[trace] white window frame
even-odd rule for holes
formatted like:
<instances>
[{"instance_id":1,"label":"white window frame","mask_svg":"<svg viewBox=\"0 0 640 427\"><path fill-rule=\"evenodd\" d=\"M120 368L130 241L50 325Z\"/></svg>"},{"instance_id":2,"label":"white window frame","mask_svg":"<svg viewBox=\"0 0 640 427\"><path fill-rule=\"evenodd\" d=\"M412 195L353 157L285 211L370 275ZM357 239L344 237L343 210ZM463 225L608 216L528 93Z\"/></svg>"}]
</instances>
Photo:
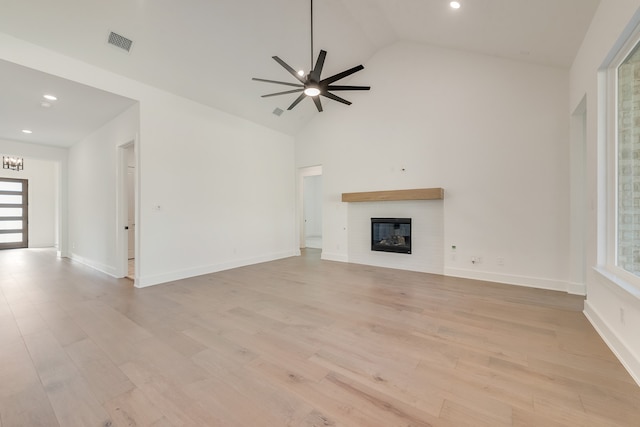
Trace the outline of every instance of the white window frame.
<instances>
[{"instance_id":1,"label":"white window frame","mask_svg":"<svg viewBox=\"0 0 640 427\"><path fill-rule=\"evenodd\" d=\"M627 57L640 42L640 25L632 33L606 67L599 80L602 89L600 93L605 104L601 112L599 139L602 143L598 151L598 156L605 156L606 160L598 162L600 169L603 165L606 171L600 171L599 176L605 180L605 186L598 185L599 190L604 189L606 196L600 200L605 204L604 209L599 209L599 214L604 214L606 221L604 233L598 233L599 237L604 237L606 242L605 256L598 256L600 265L604 264L604 268L597 269L609 279L618 285L634 294L640 294L640 277L618 266L617 262L618 238L618 68Z\"/></svg>"}]
</instances>

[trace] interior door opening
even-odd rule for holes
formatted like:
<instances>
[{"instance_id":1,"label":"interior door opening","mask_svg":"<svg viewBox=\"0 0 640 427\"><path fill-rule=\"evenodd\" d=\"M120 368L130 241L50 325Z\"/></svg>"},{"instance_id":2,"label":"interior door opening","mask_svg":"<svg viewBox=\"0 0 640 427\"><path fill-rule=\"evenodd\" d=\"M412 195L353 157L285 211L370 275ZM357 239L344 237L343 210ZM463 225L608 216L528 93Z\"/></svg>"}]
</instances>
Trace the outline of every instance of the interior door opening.
<instances>
[{"instance_id":1,"label":"interior door opening","mask_svg":"<svg viewBox=\"0 0 640 427\"><path fill-rule=\"evenodd\" d=\"M315 248L322 249L323 245L323 204L322 165L317 166L303 167L298 170L298 196L297 200L298 206L299 234L299 248Z\"/></svg>"},{"instance_id":2,"label":"interior door opening","mask_svg":"<svg viewBox=\"0 0 640 427\"><path fill-rule=\"evenodd\" d=\"M118 166L118 181L119 181L117 198L118 212L118 220L116 225L116 229L118 254L118 277L127 277L136 282L138 275L137 255L138 251L136 224L137 212L136 206L137 202L137 165L135 149L135 141L132 141L118 146L119 159Z\"/></svg>"},{"instance_id":3,"label":"interior door opening","mask_svg":"<svg viewBox=\"0 0 640 427\"><path fill-rule=\"evenodd\" d=\"M126 185L127 209L127 259L128 261L127 276L133 280L135 280L135 180L136 172L134 145L131 145L126 148L127 166L127 181Z\"/></svg>"},{"instance_id":4,"label":"interior door opening","mask_svg":"<svg viewBox=\"0 0 640 427\"><path fill-rule=\"evenodd\" d=\"M314 176L305 176L303 182L304 190L303 194L304 228L304 237L305 247L322 249L322 175L316 175Z\"/></svg>"}]
</instances>

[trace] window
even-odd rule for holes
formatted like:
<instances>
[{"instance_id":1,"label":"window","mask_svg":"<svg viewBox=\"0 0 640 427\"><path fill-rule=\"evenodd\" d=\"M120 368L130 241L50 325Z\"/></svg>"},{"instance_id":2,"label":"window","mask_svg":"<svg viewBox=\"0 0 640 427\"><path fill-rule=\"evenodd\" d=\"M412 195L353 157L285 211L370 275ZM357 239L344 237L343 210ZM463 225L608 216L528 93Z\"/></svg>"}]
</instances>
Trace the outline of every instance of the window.
<instances>
[{"instance_id":1,"label":"window","mask_svg":"<svg viewBox=\"0 0 640 427\"><path fill-rule=\"evenodd\" d=\"M597 191L594 195L597 199L597 263L594 267L606 284L612 285L640 298L640 17L634 24L636 28L625 33L626 41L620 38L605 60L605 66L598 71L597 154L598 169L597 176Z\"/></svg>"},{"instance_id":2,"label":"window","mask_svg":"<svg viewBox=\"0 0 640 427\"><path fill-rule=\"evenodd\" d=\"M640 135L640 126L635 125L640 117L640 109L637 105L640 101L640 93L636 94L640 87L640 81L636 82L636 74L640 74L640 52L637 46L623 61L619 66L617 72L617 201L616 264L625 270L636 275L640 272L640 250L638 244L640 240L637 234L640 227L640 211L635 200L639 202L640 190L637 186L640 181L640 173L636 174L634 163L640 163L634 158L640 150L640 145L637 140Z\"/></svg>"},{"instance_id":3,"label":"window","mask_svg":"<svg viewBox=\"0 0 640 427\"><path fill-rule=\"evenodd\" d=\"M617 201L616 262L617 266L635 275L640 275L640 45L637 45L618 67L617 75Z\"/></svg>"}]
</instances>

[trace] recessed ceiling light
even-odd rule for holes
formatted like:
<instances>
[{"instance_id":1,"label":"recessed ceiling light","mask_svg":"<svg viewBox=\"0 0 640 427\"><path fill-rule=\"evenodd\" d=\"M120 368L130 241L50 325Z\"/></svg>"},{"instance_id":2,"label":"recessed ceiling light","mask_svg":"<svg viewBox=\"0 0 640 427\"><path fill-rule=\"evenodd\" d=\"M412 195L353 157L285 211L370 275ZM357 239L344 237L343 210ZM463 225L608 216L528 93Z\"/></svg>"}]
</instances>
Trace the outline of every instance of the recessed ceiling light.
<instances>
[{"instance_id":1,"label":"recessed ceiling light","mask_svg":"<svg viewBox=\"0 0 640 427\"><path fill-rule=\"evenodd\" d=\"M454 9L459 9L461 7L461 3L457 1L451 1L450 3L450 7Z\"/></svg>"},{"instance_id":2,"label":"recessed ceiling light","mask_svg":"<svg viewBox=\"0 0 640 427\"><path fill-rule=\"evenodd\" d=\"M42 96L44 97L44 98L51 101L56 101L57 99L57 97L53 95L49 94L46 94Z\"/></svg>"},{"instance_id":3,"label":"recessed ceiling light","mask_svg":"<svg viewBox=\"0 0 640 427\"><path fill-rule=\"evenodd\" d=\"M34 133L32 131L27 129L23 129L22 132L26 134L30 134Z\"/></svg>"}]
</instances>

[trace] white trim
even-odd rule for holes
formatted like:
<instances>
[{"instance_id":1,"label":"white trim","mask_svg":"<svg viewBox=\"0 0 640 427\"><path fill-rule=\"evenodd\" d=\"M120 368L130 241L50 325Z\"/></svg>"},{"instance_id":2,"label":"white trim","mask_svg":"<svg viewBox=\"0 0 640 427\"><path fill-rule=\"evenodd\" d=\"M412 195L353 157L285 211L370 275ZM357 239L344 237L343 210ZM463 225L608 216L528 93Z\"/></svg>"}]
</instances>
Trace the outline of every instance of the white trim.
<instances>
[{"instance_id":1,"label":"white trim","mask_svg":"<svg viewBox=\"0 0 640 427\"><path fill-rule=\"evenodd\" d=\"M615 293L622 299L635 298L640 300L640 289L639 289L631 284L622 277L608 270L604 266L593 267L594 271L599 274L597 282L602 284Z\"/></svg>"},{"instance_id":2,"label":"white trim","mask_svg":"<svg viewBox=\"0 0 640 427\"><path fill-rule=\"evenodd\" d=\"M135 283L135 287L140 288L161 284L217 272L250 265L296 256L296 250L276 253L255 257L208 265L158 274L150 276L137 277Z\"/></svg>"},{"instance_id":3,"label":"white trim","mask_svg":"<svg viewBox=\"0 0 640 427\"><path fill-rule=\"evenodd\" d=\"M553 279L505 274L499 274L491 272L463 269L445 268L445 275L447 276L487 281L519 286L558 291L565 292L577 295L586 295L586 288L584 284Z\"/></svg>"},{"instance_id":4,"label":"white trim","mask_svg":"<svg viewBox=\"0 0 640 427\"><path fill-rule=\"evenodd\" d=\"M72 261L77 262L98 271L108 275L115 278L123 278L117 275L117 269L112 266L106 265L84 257L71 253L69 257Z\"/></svg>"},{"instance_id":5,"label":"white trim","mask_svg":"<svg viewBox=\"0 0 640 427\"><path fill-rule=\"evenodd\" d=\"M604 319L588 301L585 301L584 314L591 324L632 377L636 383L640 386L640 357L634 354L615 333L613 327L612 329Z\"/></svg>"},{"instance_id":6,"label":"white trim","mask_svg":"<svg viewBox=\"0 0 640 427\"><path fill-rule=\"evenodd\" d=\"M336 253L329 253L323 250L321 257L322 260L341 262L348 263L348 257L346 254Z\"/></svg>"},{"instance_id":7,"label":"white trim","mask_svg":"<svg viewBox=\"0 0 640 427\"><path fill-rule=\"evenodd\" d=\"M586 286L584 283L580 283L568 281L569 282L565 282L566 284L566 291L568 294L586 296L587 294Z\"/></svg>"}]
</instances>

